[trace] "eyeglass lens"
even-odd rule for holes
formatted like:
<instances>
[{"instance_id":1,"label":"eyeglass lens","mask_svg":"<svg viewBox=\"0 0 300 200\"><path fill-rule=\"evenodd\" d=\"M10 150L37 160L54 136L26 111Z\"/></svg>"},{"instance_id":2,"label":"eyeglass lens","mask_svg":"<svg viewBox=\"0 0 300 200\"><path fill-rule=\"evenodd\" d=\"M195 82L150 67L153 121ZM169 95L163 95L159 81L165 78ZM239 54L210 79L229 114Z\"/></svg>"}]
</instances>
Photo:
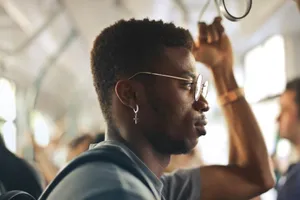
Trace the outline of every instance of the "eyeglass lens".
<instances>
[{"instance_id":1,"label":"eyeglass lens","mask_svg":"<svg viewBox=\"0 0 300 200\"><path fill-rule=\"evenodd\" d=\"M195 101L198 101L201 95L205 98L206 98L208 91L208 81L205 81L203 84L203 76L201 75L200 74L197 78L195 86Z\"/></svg>"}]
</instances>

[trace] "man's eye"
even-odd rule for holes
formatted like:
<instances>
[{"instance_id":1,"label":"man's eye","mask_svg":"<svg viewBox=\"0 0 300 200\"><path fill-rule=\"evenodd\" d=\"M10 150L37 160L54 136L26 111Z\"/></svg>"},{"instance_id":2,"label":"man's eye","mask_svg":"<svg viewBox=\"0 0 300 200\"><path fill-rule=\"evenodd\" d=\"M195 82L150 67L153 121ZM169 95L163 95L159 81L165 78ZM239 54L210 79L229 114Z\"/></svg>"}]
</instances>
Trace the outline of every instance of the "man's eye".
<instances>
[{"instance_id":1,"label":"man's eye","mask_svg":"<svg viewBox=\"0 0 300 200\"><path fill-rule=\"evenodd\" d=\"M184 87L186 87L188 89L192 89L193 83L194 82L186 82L185 84L184 82Z\"/></svg>"}]
</instances>

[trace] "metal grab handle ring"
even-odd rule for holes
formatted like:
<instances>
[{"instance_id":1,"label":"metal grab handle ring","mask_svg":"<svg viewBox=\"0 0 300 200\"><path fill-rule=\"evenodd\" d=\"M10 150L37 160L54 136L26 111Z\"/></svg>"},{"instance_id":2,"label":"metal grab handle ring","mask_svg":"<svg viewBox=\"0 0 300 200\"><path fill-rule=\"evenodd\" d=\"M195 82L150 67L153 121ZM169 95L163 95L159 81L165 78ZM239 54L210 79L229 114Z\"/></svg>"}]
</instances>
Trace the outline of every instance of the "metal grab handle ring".
<instances>
[{"instance_id":1,"label":"metal grab handle ring","mask_svg":"<svg viewBox=\"0 0 300 200\"><path fill-rule=\"evenodd\" d=\"M222 0L222 1L219 6L220 9L223 15L229 20L235 22L240 20L244 18L250 13L252 6L252 0L247 0L247 7L246 11L243 16L237 17L232 15L228 10L225 3L225 0Z\"/></svg>"}]
</instances>

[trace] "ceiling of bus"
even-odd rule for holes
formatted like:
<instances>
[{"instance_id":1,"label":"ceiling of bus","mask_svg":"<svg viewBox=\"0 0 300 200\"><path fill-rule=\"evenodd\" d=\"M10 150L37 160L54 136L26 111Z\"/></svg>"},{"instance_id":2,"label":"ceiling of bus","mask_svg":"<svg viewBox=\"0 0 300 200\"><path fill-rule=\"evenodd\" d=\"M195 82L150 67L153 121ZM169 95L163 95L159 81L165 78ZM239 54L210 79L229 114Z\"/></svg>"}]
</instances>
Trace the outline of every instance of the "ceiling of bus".
<instances>
[{"instance_id":1,"label":"ceiling of bus","mask_svg":"<svg viewBox=\"0 0 300 200\"><path fill-rule=\"evenodd\" d=\"M89 52L95 36L105 27L122 18L142 18L146 17L168 21L173 21L178 25L189 28L195 37L197 33L197 22L200 11L206 1L202 0L149 0L145 1L133 0L66 0L59 1L53 0L1 0L0 15L0 75L8 78L14 81L18 87L30 91L35 91L31 94L36 95L35 108L45 113L54 119L60 118L72 110L75 115L80 116L79 126L85 129L98 129L103 126L103 121L92 83L89 64ZM271 35L281 32L285 33L298 31L300 28L297 22L300 17L292 1L278 0L266 0L262 1L254 0L251 15L239 23L233 23L225 20L225 28L232 39L237 59L241 57L245 52ZM217 12L212 4L203 19L210 22Z\"/></svg>"}]
</instances>

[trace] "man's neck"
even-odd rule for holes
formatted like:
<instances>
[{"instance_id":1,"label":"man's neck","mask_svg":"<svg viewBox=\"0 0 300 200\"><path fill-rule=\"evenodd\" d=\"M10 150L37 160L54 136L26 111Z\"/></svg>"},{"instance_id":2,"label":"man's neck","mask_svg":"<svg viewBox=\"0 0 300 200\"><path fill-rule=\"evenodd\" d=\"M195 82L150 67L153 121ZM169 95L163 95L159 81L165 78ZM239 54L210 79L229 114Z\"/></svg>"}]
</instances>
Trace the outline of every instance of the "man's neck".
<instances>
[{"instance_id":1,"label":"man's neck","mask_svg":"<svg viewBox=\"0 0 300 200\"><path fill-rule=\"evenodd\" d=\"M147 167L159 178L163 175L164 172L170 161L170 156L162 155L155 151L149 143L142 139L137 137L134 137L130 139L126 140L120 136L120 134L115 132L108 132L106 136L107 140L111 140L120 142L124 144L129 148L138 156L140 160L142 160Z\"/></svg>"},{"instance_id":2,"label":"man's neck","mask_svg":"<svg viewBox=\"0 0 300 200\"><path fill-rule=\"evenodd\" d=\"M150 146L142 145L141 146L141 143L135 146L131 146L131 148L136 154L145 164L159 179L163 174L170 161L170 156L163 156L155 151Z\"/></svg>"}]
</instances>

